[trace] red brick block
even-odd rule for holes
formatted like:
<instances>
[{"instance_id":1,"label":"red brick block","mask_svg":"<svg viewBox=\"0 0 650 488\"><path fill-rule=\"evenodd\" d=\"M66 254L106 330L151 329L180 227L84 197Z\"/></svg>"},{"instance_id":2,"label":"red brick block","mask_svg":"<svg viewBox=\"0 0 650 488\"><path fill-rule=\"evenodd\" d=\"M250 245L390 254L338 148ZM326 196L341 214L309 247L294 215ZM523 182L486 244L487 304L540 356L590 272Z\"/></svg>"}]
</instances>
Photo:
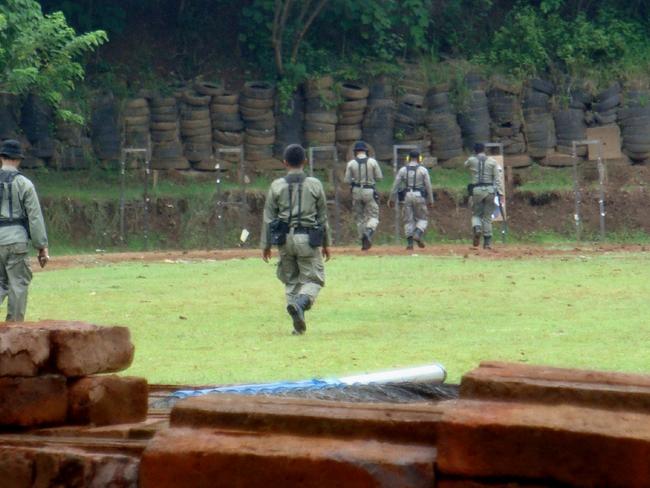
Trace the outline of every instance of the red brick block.
<instances>
[{"instance_id":1,"label":"red brick block","mask_svg":"<svg viewBox=\"0 0 650 488\"><path fill-rule=\"evenodd\" d=\"M36 377L8 377L0 378L0 426L15 426L26 427L47 424L56 424L65 422L67 407L67 391L65 378L58 375L48 375Z\"/></svg>"},{"instance_id":2,"label":"red brick block","mask_svg":"<svg viewBox=\"0 0 650 488\"><path fill-rule=\"evenodd\" d=\"M140 469L140 488L212 488L216 486L232 487L265 488L276 486L286 488L325 488L349 486L357 488L373 487L433 487L434 483L433 465L435 448L358 440L340 440L279 435L230 434L206 429L170 429L158 433L149 444L142 457Z\"/></svg>"},{"instance_id":3,"label":"red brick block","mask_svg":"<svg viewBox=\"0 0 650 488\"><path fill-rule=\"evenodd\" d=\"M27 329L23 327L0 325L0 376L35 376L48 360L50 356L49 334L46 330L32 329Z\"/></svg>"},{"instance_id":4,"label":"red brick block","mask_svg":"<svg viewBox=\"0 0 650 488\"><path fill-rule=\"evenodd\" d=\"M201 427L246 430L260 432L285 433L303 435L377 439L414 444L434 445L441 412L437 405L417 404L413 405L348 403L306 399L255 397L239 395L208 395L179 401L172 410L170 424L175 427Z\"/></svg>"},{"instance_id":5,"label":"red brick block","mask_svg":"<svg viewBox=\"0 0 650 488\"><path fill-rule=\"evenodd\" d=\"M123 488L137 488L138 462L136 458L122 455L91 453L69 448L57 448L47 447L33 448L0 446L0 487L7 488L59 487L74 488L102 488L106 487Z\"/></svg>"},{"instance_id":6,"label":"red brick block","mask_svg":"<svg viewBox=\"0 0 650 488\"><path fill-rule=\"evenodd\" d=\"M148 408L148 391L147 382L144 378L130 377L120 377L116 375L86 377L70 381L68 387L69 400L68 405L68 419L70 423L80 424L107 425L139 422L145 420Z\"/></svg>"},{"instance_id":7,"label":"red brick block","mask_svg":"<svg viewBox=\"0 0 650 488\"><path fill-rule=\"evenodd\" d=\"M650 412L650 376L630 374L535 366L512 363L492 362L483 362L478 368L463 376L460 391L461 398L468 398L547 403L554 404L567 403L592 407Z\"/></svg>"},{"instance_id":8,"label":"red brick block","mask_svg":"<svg viewBox=\"0 0 650 488\"><path fill-rule=\"evenodd\" d=\"M128 328L115 326L105 327L80 322L46 321L31 325L49 330L52 349L56 371L67 377L76 377L102 373L117 372L126 369L131 365L134 354L134 347L130 340L130 333Z\"/></svg>"},{"instance_id":9,"label":"red brick block","mask_svg":"<svg viewBox=\"0 0 650 488\"><path fill-rule=\"evenodd\" d=\"M439 428L437 467L441 475L474 478L486 478L542 480L578 487L606 486L611 487L650 487L650 415L639 413L592 409L567 405L554 406L531 404L460 400L440 404L445 410Z\"/></svg>"}]
</instances>

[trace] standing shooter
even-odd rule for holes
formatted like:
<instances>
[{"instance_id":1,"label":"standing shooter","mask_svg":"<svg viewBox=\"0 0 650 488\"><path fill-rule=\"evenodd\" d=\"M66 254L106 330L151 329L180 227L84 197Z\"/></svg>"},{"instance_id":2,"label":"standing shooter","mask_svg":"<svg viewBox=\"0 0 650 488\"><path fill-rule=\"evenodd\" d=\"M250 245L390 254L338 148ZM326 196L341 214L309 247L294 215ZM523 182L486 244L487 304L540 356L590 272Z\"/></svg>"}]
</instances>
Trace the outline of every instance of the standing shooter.
<instances>
[{"instance_id":1,"label":"standing shooter","mask_svg":"<svg viewBox=\"0 0 650 488\"><path fill-rule=\"evenodd\" d=\"M396 194L399 201L403 203L403 213L405 234L407 239L407 250L412 250L414 240L421 249L425 247L423 237L428 225L428 209L433 208L433 194L428 171L422 164L422 157L419 151L412 150L407 157L407 165L402 167L397 174L389 198L389 208L394 205L393 199Z\"/></svg>"},{"instance_id":2,"label":"standing shooter","mask_svg":"<svg viewBox=\"0 0 650 488\"><path fill-rule=\"evenodd\" d=\"M362 141L357 141L353 149L354 158L347 163L344 182L351 185L353 209L359 238L361 242L361 250L369 250L372 245L372 238L379 223L379 209L377 201L376 182L384 178L377 160L369 157L367 145Z\"/></svg>"},{"instance_id":3,"label":"standing shooter","mask_svg":"<svg viewBox=\"0 0 650 488\"><path fill-rule=\"evenodd\" d=\"M20 165L24 156L19 142L14 140L5 140L0 148L0 158L2 165L0 171L0 304L8 296L7 322L24 322L27 303L28 289L32 276L28 253L28 245L30 238L34 247L38 250L38 260L41 267L45 266L49 260L48 243L44 221L36 191L32 182L18 171Z\"/></svg>"},{"instance_id":4,"label":"standing shooter","mask_svg":"<svg viewBox=\"0 0 650 488\"><path fill-rule=\"evenodd\" d=\"M288 171L287 176L275 180L271 185L265 202L261 241L263 261L268 262L271 257L271 245L278 245L279 257L277 277L285 286L287 310L293 321L293 335L302 335L306 332L305 312L311 308L325 282L325 276L322 256L329 260L331 239L326 206L326 197L322 184L318 179L306 176L304 172L306 161L305 151L300 145L291 144L284 151L284 164Z\"/></svg>"},{"instance_id":5,"label":"standing shooter","mask_svg":"<svg viewBox=\"0 0 650 488\"><path fill-rule=\"evenodd\" d=\"M499 198L500 206L504 206L505 202L502 173L502 169L494 159L486 155L484 143L475 143L474 148L475 155L470 157L464 164L471 170L471 183L467 186L472 202L472 217L473 247L479 247L481 235L483 235L483 249L491 249L492 233L492 216L496 208L495 195Z\"/></svg>"}]
</instances>

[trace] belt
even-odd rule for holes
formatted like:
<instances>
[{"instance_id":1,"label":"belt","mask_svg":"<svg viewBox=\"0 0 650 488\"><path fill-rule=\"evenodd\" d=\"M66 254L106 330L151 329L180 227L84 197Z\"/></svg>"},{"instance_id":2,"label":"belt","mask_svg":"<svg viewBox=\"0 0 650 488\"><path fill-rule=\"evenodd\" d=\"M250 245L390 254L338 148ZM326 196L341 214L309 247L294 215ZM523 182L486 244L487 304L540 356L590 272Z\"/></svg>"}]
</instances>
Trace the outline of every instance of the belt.
<instances>
[{"instance_id":1,"label":"belt","mask_svg":"<svg viewBox=\"0 0 650 488\"><path fill-rule=\"evenodd\" d=\"M297 234L309 234L309 233L312 229L313 228L298 226L292 228L294 235Z\"/></svg>"},{"instance_id":2,"label":"belt","mask_svg":"<svg viewBox=\"0 0 650 488\"><path fill-rule=\"evenodd\" d=\"M473 185L475 188L480 187L491 187L495 185L491 183L478 183Z\"/></svg>"},{"instance_id":3,"label":"belt","mask_svg":"<svg viewBox=\"0 0 650 488\"><path fill-rule=\"evenodd\" d=\"M375 185L369 185L371 184L364 185L353 183L352 186L353 188L358 187L365 189L375 189Z\"/></svg>"}]
</instances>

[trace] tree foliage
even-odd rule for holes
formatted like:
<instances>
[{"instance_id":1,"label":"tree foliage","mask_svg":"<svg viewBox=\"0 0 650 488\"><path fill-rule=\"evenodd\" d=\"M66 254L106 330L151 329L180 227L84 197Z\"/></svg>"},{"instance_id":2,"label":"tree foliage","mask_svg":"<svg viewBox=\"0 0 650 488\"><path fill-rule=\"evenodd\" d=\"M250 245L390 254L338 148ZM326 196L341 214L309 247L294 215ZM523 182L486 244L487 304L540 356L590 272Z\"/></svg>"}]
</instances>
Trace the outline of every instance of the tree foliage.
<instances>
[{"instance_id":1,"label":"tree foliage","mask_svg":"<svg viewBox=\"0 0 650 488\"><path fill-rule=\"evenodd\" d=\"M32 0L4 0L0 7L0 91L21 95L33 92L42 97L66 118L74 118L74 114L60 107L65 95L71 93L75 88L75 83L83 79L85 71L82 62L83 55L92 51L108 39L104 31L97 31L79 35L67 23L64 15L60 11L44 15L39 4Z\"/></svg>"}]
</instances>

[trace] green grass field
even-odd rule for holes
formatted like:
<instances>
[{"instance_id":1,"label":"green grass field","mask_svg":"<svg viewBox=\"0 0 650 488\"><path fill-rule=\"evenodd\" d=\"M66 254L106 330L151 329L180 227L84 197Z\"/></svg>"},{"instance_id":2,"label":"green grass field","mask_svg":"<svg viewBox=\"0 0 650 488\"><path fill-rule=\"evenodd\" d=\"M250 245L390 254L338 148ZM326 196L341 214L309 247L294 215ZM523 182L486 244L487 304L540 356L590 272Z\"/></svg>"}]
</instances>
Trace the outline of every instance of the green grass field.
<instances>
[{"instance_id":1,"label":"green grass field","mask_svg":"<svg viewBox=\"0 0 650 488\"><path fill-rule=\"evenodd\" d=\"M388 257L336 257L327 265L328 283L313 311L308 314L308 334L302 337L290 336L291 325L284 309L282 289L274 274L275 267L258 259L219 261L105 265L93 268L74 268L37 274L33 282L28 319L72 319L130 326L137 354L129 374L142 375L155 383L214 384L332 376L440 362L446 366L452 383L482 360L490 359L650 373L650 359L644 345L650 340L647 318L650 314L650 259L645 254L604 254L600 255L491 260L477 258L416 256Z\"/></svg>"}]
</instances>

